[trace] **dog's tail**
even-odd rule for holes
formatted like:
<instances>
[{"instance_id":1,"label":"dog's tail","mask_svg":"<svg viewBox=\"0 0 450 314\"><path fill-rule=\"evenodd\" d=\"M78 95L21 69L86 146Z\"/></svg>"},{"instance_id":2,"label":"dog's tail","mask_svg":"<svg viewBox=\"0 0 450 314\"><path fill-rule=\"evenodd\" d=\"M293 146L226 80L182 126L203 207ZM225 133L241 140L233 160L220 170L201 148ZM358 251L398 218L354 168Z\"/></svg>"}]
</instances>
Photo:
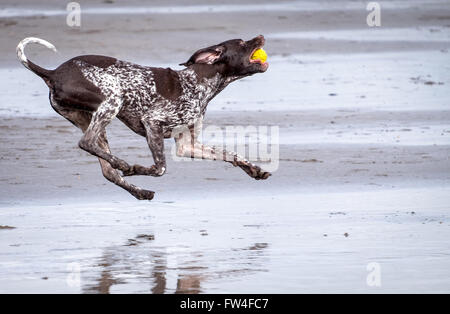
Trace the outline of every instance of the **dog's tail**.
<instances>
[{"instance_id":1,"label":"dog's tail","mask_svg":"<svg viewBox=\"0 0 450 314\"><path fill-rule=\"evenodd\" d=\"M54 45L42 39L33 37L29 37L22 40L18 45L16 49L17 55L19 60L24 66L38 75L44 78L49 76L53 71L45 69L35 64L26 58L24 51L27 44L32 43L37 43L43 45L48 48L55 52L57 51Z\"/></svg>"}]
</instances>

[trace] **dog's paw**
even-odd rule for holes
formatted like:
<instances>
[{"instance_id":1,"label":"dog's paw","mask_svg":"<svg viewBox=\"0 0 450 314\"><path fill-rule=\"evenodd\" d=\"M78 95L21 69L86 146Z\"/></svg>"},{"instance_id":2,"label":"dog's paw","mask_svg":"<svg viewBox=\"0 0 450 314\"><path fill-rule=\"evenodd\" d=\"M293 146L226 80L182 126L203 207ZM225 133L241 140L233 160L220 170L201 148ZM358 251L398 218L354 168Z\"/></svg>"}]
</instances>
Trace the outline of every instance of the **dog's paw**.
<instances>
[{"instance_id":1,"label":"dog's paw","mask_svg":"<svg viewBox=\"0 0 450 314\"><path fill-rule=\"evenodd\" d=\"M265 171L264 172L261 168L259 172L258 172L256 177L253 177L257 180L265 180L269 178L272 174L269 172Z\"/></svg>"},{"instance_id":2,"label":"dog's paw","mask_svg":"<svg viewBox=\"0 0 450 314\"><path fill-rule=\"evenodd\" d=\"M158 170L156 166L154 165L148 168L137 164L136 164L123 171L122 169L122 175L125 176L141 175L158 176Z\"/></svg>"},{"instance_id":3,"label":"dog's paw","mask_svg":"<svg viewBox=\"0 0 450 314\"><path fill-rule=\"evenodd\" d=\"M237 166L238 166L242 169L251 177L257 180L264 180L268 178L272 174L269 172L265 171L258 166L253 164L249 162L241 162L243 163L238 163Z\"/></svg>"},{"instance_id":4,"label":"dog's paw","mask_svg":"<svg viewBox=\"0 0 450 314\"><path fill-rule=\"evenodd\" d=\"M113 168L121 171L124 172L132 171L132 168L134 167L131 166L126 162L125 161L118 158L114 157L111 161L110 163Z\"/></svg>"},{"instance_id":5,"label":"dog's paw","mask_svg":"<svg viewBox=\"0 0 450 314\"><path fill-rule=\"evenodd\" d=\"M122 176L132 176L136 174L135 167L135 165L131 166L127 169L121 170L122 172Z\"/></svg>"},{"instance_id":6,"label":"dog's paw","mask_svg":"<svg viewBox=\"0 0 450 314\"><path fill-rule=\"evenodd\" d=\"M149 190L145 190L141 189L141 190L130 193L137 199L140 200L152 200L154 197L155 192Z\"/></svg>"},{"instance_id":7,"label":"dog's paw","mask_svg":"<svg viewBox=\"0 0 450 314\"><path fill-rule=\"evenodd\" d=\"M272 174L269 172L265 171L259 167L257 166L253 166L253 170L252 173L253 173L252 177L256 180L266 180Z\"/></svg>"}]
</instances>

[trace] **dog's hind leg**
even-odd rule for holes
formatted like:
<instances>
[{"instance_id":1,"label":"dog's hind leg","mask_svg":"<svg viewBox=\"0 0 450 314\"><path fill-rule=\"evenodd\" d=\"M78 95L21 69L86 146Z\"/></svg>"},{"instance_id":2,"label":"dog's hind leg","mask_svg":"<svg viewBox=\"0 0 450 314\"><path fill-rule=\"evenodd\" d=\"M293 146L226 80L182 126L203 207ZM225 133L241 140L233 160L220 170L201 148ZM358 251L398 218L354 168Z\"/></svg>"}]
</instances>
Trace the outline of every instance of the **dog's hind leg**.
<instances>
[{"instance_id":1,"label":"dog's hind leg","mask_svg":"<svg viewBox=\"0 0 450 314\"><path fill-rule=\"evenodd\" d=\"M138 199L143 200L151 200L154 196L154 192L142 189L129 183L121 177L120 173L112 167L108 162L101 158L98 158L100 163L103 175L109 181L124 189ZM86 132L92 119L92 115L90 112L74 110L70 110L59 106L53 98L51 98L51 102L56 111L77 127L84 133ZM99 135L97 143L100 147L102 149L110 154L110 150L106 135L106 132L102 131Z\"/></svg>"},{"instance_id":2,"label":"dog's hind leg","mask_svg":"<svg viewBox=\"0 0 450 314\"><path fill-rule=\"evenodd\" d=\"M111 182L121 187L126 190L135 197L140 200L149 200L153 199L154 195L154 191L145 190L127 182L127 181L123 179L118 170L111 167L110 163L100 157L99 160L104 177ZM106 133L102 132L99 136L98 145L107 152L110 153L109 145L106 137Z\"/></svg>"},{"instance_id":3,"label":"dog's hind leg","mask_svg":"<svg viewBox=\"0 0 450 314\"><path fill-rule=\"evenodd\" d=\"M106 127L117 115L120 109L120 104L111 98L109 101L103 102L94 114L88 128L79 142L79 147L88 152L108 162L114 169L118 169L122 171L129 171L131 167L127 162L113 155L103 147L99 145L99 139L101 134L105 131Z\"/></svg>"}]
</instances>

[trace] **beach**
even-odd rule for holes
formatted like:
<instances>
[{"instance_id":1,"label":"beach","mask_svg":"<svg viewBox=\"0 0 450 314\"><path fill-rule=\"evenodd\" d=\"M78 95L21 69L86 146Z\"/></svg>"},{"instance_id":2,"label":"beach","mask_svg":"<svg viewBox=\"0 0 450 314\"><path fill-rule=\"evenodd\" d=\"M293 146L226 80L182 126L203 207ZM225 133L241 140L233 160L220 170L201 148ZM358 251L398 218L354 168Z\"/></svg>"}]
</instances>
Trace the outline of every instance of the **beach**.
<instances>
[{"instance_id":1,"label":"beach","mask_svg":"<svg viewBox=\"0 0 450 314\"><path fill-rule=\"evenodd\" d=\"M65 6L57 1L3 1L0 7L0 163L0 293L430 293L450 293L450 192L450 52L450 4L446 1L381 1L381 27L367 27L365 1L220 2L216 1L102 1L81 3L81 27L66 26ZM14 48L24 37L33 36L48 40L58 48L58 54L38 45L27 46L27 58L46 68L53 68L76 55L89 54L109 55L138 64L183 69L178 64L187 60L196 50L233 38L249 39L261 33L266 37L269 71L232 83L209 104L204 123L204 130L244 127L253 130L275 129L277 149L271 153L276 165L255 161L262 167L273 167L270 179L256 182L239 169L222 162L175 158L173 139L166 139L167 173L161 177L131 177L126 180L157 193L152 201L139 201L103 178L97 158L78 148L82 132L51 109L46 83L18 63ZM116 119L107 129L111 151L128 162L149 166L154 163L145 140ZM379 281L369 281L373 269L379 270ZM252 145L262 140L257 136L240 143ZM205 135L204 141L215 145L217 140Z\"/></svg>"}]
</instances>

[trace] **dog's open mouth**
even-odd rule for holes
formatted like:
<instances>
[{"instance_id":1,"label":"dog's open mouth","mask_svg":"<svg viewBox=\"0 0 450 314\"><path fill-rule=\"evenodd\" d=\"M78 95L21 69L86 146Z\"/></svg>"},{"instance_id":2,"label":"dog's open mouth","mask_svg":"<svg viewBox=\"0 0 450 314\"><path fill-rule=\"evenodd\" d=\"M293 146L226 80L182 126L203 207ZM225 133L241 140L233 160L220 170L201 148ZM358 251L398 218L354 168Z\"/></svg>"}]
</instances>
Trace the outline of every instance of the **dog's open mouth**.
<instances>
[{"instance_id":1,"label":"dog's open mouth","mask_svg":"<svg viewBox=\"0 0 450 314\"><path fill-rule=\"evenodd\" d=\"M249 62L252 63L258 63L262 65L268 65L268 64L265 60L261 60L260 56L258 55L255 56L255 54L258 50L262 49L264 45L259 45L261 46L256 47L251 53L249 57ZM267 58L267 55L264 57ZM263 53L265 54L264 50Z\"/></svg>"}]
</instances>

